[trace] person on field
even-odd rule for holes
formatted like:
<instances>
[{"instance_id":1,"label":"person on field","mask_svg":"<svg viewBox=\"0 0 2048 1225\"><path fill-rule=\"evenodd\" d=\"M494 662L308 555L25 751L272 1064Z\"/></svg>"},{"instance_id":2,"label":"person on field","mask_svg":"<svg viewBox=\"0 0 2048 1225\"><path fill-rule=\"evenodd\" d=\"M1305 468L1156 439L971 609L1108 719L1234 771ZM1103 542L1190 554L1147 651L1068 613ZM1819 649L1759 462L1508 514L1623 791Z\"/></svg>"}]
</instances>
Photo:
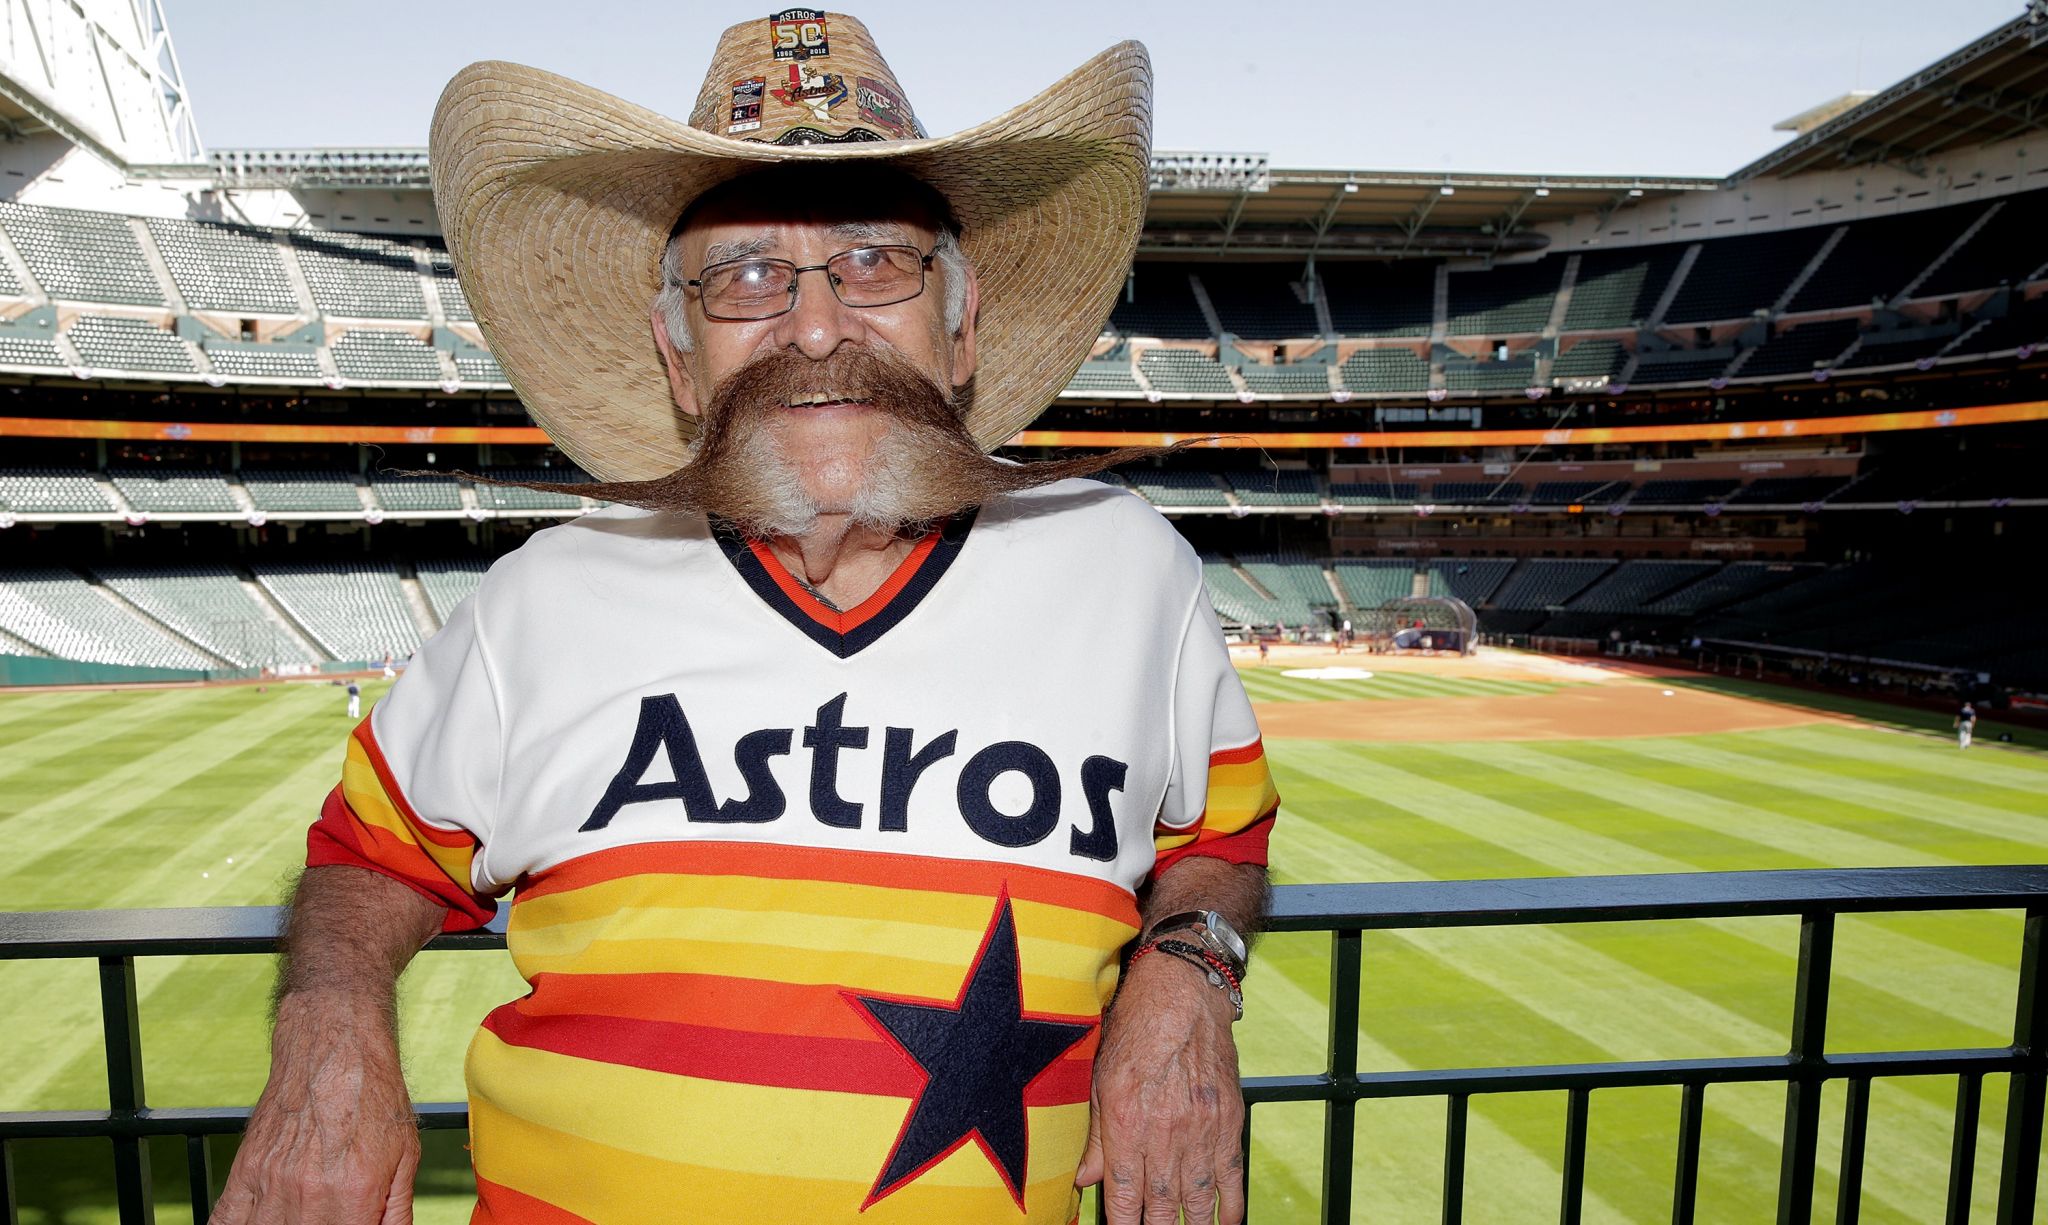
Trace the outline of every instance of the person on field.
<instances>
[{"instance_id":1,"label":"person on field","mask_svg":"<svg viewBox=\"0 0 2048 1225\"><path fill-rule=\"evenodd\" d=\"M1231 1025L1241 1013L1246 942L1266 911L1265 849L1278 804L1258 731L1188 545L1138 496L1079 477L1134 458L1129 452L1015 465L988 455L1042 410L1085 357L1127 274L1146 201L1151 75L1142 46L1114 46L1033 100L965 133L929 140L864 25L845 14L789 10L726 31L687 124L529 67L478 63L446 88L431 130L436 202L456 270L491 349L550 440L597 479L580 491L615 505L546 531L497 563L348 739L343 781L325 801L287 921L270 1072L214 1221L406 1221L418 1146L394 1033L394 979L429 936L483 924L511 892L508 946L531 990L484 1020L466 1059L478 1222L1071 1222L1082 1186L1101 1181L1112 1222L1243 1218L1242 1108Z\"/></svg>"},{"instance_id":2,"label":"person on field","mask_svg":"<svg viewBox=\"0 0 2048 1225\"><path fill-rule=\"evenodd\" d=\"M358 682L351 678L346 685L347 707L347 717L351 719L359 719L361 715L361 692Z\"/></svg>"},{"instance_id":3,"label":"person on field","mask_svg":"<svg viewBox=\"0 0 2048 1225\"><path fill-rule=\"evenodd\" d=\"M1972 703L1966 700L1952 723L1957 735L1959 748L1966 749L1971 745L1977 714Z\"/></svg>"}]
</instances>

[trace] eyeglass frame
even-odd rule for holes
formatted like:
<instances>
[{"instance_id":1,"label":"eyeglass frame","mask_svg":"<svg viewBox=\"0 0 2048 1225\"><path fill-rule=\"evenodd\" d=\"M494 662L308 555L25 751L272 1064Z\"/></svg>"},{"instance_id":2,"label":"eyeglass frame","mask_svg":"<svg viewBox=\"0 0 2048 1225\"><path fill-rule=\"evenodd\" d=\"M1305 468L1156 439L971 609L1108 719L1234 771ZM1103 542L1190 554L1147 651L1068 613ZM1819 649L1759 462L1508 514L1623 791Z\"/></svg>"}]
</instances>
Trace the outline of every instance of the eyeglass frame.
<instances>
[{"instance_id":1,"label":"eyeglass frame","mask_svg":"<svg viewBox=\"0 0 2048 1225\"><path fill-rule=\"evenodd\" d=\"M698 305L707 320L721 322L763 322L790 313L797 305L801 275L813 271L826 271L835 301L850 309L872 309L900 304L921 297L928 286L928 277L941 243L936 243L930 251L923 251L913 243L869 243L836 252L821 264L800 266L787 259L755 255L739 257L705 266L697 278L687 278L682 283L685 287L698 289ZM731 266L755 262L779 264L792 269L787 304L771 314L751 317L738 317L713 314L708 308L703 290L706 276L713 271ZM908 250L919 255L919 284L915 291L903 297L887 302L856 304L846 302L840 294L837 282L830 273L831 262L860 251L890 249Z\"/></svg>"}]
</instances>

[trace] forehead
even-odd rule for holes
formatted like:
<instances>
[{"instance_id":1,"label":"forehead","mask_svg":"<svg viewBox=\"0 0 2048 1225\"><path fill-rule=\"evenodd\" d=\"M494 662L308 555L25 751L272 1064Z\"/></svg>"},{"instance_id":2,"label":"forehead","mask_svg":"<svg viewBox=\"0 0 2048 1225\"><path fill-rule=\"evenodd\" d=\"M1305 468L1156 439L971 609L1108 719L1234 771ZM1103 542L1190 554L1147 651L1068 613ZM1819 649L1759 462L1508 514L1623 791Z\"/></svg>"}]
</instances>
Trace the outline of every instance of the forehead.
<instances>
[{"instance_id":1,"label":"forehead","mask_svg":"<svg viewBox=\"0 0 2048 1225\"><path fill-rule=\"evenodd\" d=\"M942 222L921 186L901 176L760 174L731 182L706 195L686 215L678 232L688 245L699 247L712 242L752 241L767 244L796 244L808 237L861 240L908 238L927 240L935 237Z\"/></svg>"}]
</instances>

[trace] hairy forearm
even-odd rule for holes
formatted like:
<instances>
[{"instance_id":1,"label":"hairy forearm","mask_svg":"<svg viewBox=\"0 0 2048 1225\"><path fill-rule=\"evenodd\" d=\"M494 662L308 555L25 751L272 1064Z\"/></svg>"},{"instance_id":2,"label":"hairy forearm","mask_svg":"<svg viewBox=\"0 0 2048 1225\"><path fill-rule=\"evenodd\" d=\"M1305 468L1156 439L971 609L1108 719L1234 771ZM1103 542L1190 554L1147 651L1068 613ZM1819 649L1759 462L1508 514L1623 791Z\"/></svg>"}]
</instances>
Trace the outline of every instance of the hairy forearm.
<instances>
[{"instance_id":1,"label":"hairy forearm","mask_svg":"<svg viewBox=\"0 0 2048 1225\"><path fill-rule=\"evenodd\" d=\"M369 870L340 866L311 867L301 875L290 904L280 942L281 966L274 1003L278 1020L283 1021L314 1000L346 1001L357 1018L377 1017L387 1029L395 1030L395 989L398 976L422 946L439 930L444 912L439 906L398 882Z\"/></svg>"},{"instance_id":2,"label":"hairy forearm","mask_svg":"<svg viewBox=\"0 0 2048 1225\"><path fill-rule=\"evenodd\" d=\"M1245 937L1248 947L1263 928L1270 905L1270 889L1266 870L1262 865L1230 863L1210 856L1189 855L1171 865L1152 885L1141 909L1144 930L1160 919L1183 911L1210 910L1220 914Z\"/></svg>"}]
</instances>

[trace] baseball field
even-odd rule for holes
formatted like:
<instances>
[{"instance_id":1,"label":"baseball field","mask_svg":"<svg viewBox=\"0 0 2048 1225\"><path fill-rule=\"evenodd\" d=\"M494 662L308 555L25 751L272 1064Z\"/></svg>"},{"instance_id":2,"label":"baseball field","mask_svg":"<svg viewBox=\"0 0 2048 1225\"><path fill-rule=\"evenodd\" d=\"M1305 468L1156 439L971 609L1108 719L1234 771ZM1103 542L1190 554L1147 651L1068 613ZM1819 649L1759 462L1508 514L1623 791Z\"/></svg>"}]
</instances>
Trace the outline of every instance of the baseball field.
<instances>
[{"instance_id":1,"label":"baseball field","mask_svg":"<svg viewBox=\"0 0 2048 1225\"><path fill-rule=\"evenodd\" d=\"M1532 655L1446 660L1276 654L1242 667L1275 763L1285 811L1272 844L1277 881L1372 881L2048 860L2048 757L2038 736L2000 745L1997 723L1981 724L1976 748L1959 751L1940 717L1728 679L1603 668ZM0 695L0 909L229 905L276 902L302 854L304 827L338 772L346 699L330 684ZM1783 1052L1790 1021L1796 921L1770 919L1368 935L1359 1062L1368 1070ZM2009 1041L2021 923L2009 912L1843 920L1838 931L1830 1044L1834 1050L1993 1045ZM252 1102L264 1078L267 958L150 959L139 970L149 1100L160 1105ZM0 963L0 1109L89 1108L106 1102L94 977L89 963ZM1565 1109L1562 1093L1474 1099L1467 1170L1468 1221L1555 1221ZM1862 1221L1905 1224L1941 1219L1955 1098L1952 1081L1879 1081L1874 1091ZM1676 1090L1605 1090L1592 1097L1586 1221L1669 1220ZM522 987L501 955L426 954L403 983L408 1071L416 1098L459 1099L461 1056L476 1020ZM1272 937L1259 950L1238 1035L1248 1075L1319 1068L1326 1023L1327 936ZM1783 1090L1731 1085L1707 1094L1701 1222L1759 1222L1772 1218ZM1444 1106L1428 1099L1361 1109L1355 1221L1436 1221ZM1254 1220L1311 1221L1317 1209L1322 1112L1310 1106L1259 1108L1251 1170ZM19 1144L13 1157L21 1218L40 1225L113 1221L107 1150L85 1143ZM459 1135L430 1136L419 1220L465 1220L466 1168ZM1978 1220L1989 1220L2005 1085L1987 1079L1977 1158ZM182 1150L156 1150L162 1220L183 1220ZM1831 1219L1842 1096L1829 1098L1818 1199Z\"/></svg>"}]
</instances>

